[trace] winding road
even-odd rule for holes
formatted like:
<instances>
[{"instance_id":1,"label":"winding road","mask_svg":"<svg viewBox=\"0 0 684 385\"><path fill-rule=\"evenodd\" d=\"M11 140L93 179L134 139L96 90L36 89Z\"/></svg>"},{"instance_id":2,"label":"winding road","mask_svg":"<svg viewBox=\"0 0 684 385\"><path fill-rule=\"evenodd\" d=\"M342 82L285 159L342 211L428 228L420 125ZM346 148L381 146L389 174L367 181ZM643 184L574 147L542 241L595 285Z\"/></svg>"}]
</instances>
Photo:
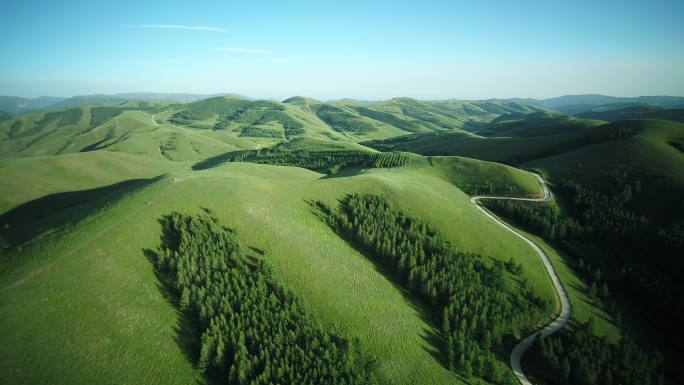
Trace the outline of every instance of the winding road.
<instances>
[{"instance_id":1,"label":"winding road","mask_svg":"<svg viewBox=\"0 0 684 385\"><path fill-rule=\"evenodd\" d=\"M544 194L543 198L521 198L497 196L475 196L471 198L471 202L488 217L529 244L537 254L542 262L552 282L561 307L560 313L557 318L542 329L531 334L520 341L514 348L511 354L510 363L515 375L522 385L532 385L532 383L526 376L522 368L521 362L523 354L529 349L537 335L547 336L552 334L559 330L568 322L571 312L570 302L567 294L559 279L555 270L548 256L541 247L501 220L481 205L479 201L487 199L498 199L537 202L548 201L552 199L552 195L546 183L540 175L532 173L537 178L543 190Z\"/></svg>"}]
</instances>

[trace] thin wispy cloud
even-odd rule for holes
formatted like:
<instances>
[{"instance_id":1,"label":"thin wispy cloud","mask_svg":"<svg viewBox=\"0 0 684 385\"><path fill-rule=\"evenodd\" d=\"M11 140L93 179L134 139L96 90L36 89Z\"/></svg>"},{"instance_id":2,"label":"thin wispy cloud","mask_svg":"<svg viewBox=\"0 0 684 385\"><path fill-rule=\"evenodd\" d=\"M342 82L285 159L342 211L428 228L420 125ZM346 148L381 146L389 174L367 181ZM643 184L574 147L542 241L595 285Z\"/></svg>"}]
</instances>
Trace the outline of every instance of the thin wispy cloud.
<instances>
[{"instance_id":1,"label":"thin wispy cloud","mask_svg":"<svg viewBox=\"0 0 684 385\"><path fill-rule=\"evenodd\" d=\"M226 30L222 28L216 27L207 26L199 25L189 25L167 24L138 24L134 25L128 25L125 27L132 28L157 29L167 29L188 30L203 31L224 33Z\"/></svg>"},{"instance_id":2,"label":"thin wispy cloud","mask_svg":"<svg viewBox=\"0 0 684 385\"><path fill-rule=\"evenodd\" d=\"M215 47L211 50L224 52L243 53L269 53L273 52L271 50L261 49L248 48L234 47Z\"/></svg>"},{"instance_id":3,"label":"thin wispy cloud","mask_svg":"<svg viewBox=\"0 0 684 385\"><path fill-rule=\"evenodd\" d=\"M153 65L170 64L179 63L180 61L176 59L152 59L148 60L115 60L105 61L101 64L110 65Z\"/></svg>"}]
</instances>

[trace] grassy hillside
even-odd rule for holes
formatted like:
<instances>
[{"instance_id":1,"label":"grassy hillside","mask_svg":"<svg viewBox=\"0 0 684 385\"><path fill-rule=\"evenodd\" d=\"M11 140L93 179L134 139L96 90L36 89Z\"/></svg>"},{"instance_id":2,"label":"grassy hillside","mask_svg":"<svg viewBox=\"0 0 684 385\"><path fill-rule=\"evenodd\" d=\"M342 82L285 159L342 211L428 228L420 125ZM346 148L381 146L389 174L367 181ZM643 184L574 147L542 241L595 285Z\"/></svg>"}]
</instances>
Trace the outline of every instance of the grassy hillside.
<instances>
[{"instance_id":1,"label":"grassy hillside","mask_svg":"<svg viewBox=\"0 0 684 385\"><path fill-rule=\"evenodd\" d=\"M641 129L642 124L637 121L629 121L598 125L596 121L578 120L564 117L557 126L536 126L534 120L529 126L525 125L510 131L518 136L498 136L488 137L467 133L442 133L418 134L379 141L363 142L363 144L383 151L405 151L428 155L455 155L511 164L515 164L563 153L600 143L612 141L623 137L632 135ZM544 132L551 132L547 135L539 135Z\"/></svg>"},{"instance_id":2,"label":"grassy hillside","mask_svg":"<svg viewBox=\"0 0 684 385\"><path fill-rule=\"evenodd\" d=\"M503 179L518 192L531 195L539 191L533 178L514 169L459 158L443 158L425 159L402 168L372 169L349 177L321 178L321 174L297 168L235 163L201 171L190 171L189 164L161 160L127 177L144 179L137 184L104 190L97 201L78 205L80 197L88 197L87 189L110 186L120 181L110 178L115 173L124 177L128 168L116 171L129 155L94 152L43 158L4 160L2 171L11 176L22 168L35 177L22 185L20 180L6 190L34 188L63 170L82 167L80 177L68 175L57 178L62 184L42 187L44 191L24 199L68 191L66 201L75 203L37 220L55 225L52 235L37 238L7 256L0 283L5 294L0 302L3 318L3 373L36 382L58 377L66 383L101 381L126 382L143 379L163 383L186 383L199 378L176 340L178 315L157 287L154 273L142 250L157 247L159 234L158 218L172 211L197 212L203 207L211 208L222 221L245 237L246 244L263 251L283 283L303 299L304 305L327 327L348 338L359 337L364 352L379 359L375 371L380 379L397 383L459 383L458 377L448 372L430 352L437 351L431 338L436 326L432 315L421 310L419 302L398 288L367 259L339 238L316 214L309 202L320 200L332 206L347 193L373 193L388 196L403 209L431 223L460 251L479 253L505 262L512 256L524 266L524 275L533 291L550 301L554 298L546 277L533 252L522 242L483 217L453 183L471 189L476 180L490 180L494 187ZM30 205L17 194L5 207L25 210L44 206ZM160 180L148 179L158 172L172 174ZM90 361L92 355L102 357L95 365ZM3 218L12 219L11 211ZM100 157L99 163L88 160Z\"/></svg>"},{"instance_id":3,"label":"grassy hillside","mask_svg":"<svg viewBox=\"0 0 684 385\"><path fill-rule=\"evenodd\" d=\"M481 129L477 131L477 135L496 137L533 137L567 133L572 131L579 130L605 123L599 120L590 120L573 118L564 115L546 112L535 112L537 113L519 114L505 114L495 119Z\"/></svg>"},{"instance_id":4,"label":"grassy hillside","mask_svg":"<svg viewBox=\"0 0 684 385\"><path fill-rule=\"evenodd\" d=\"M178 161L199 160L232 150L262 148L299 138L355 143L362 141L391 138L413 133L446 132L459 132L463 129L485 124L501 115L531 112L534 108L511 102L421 101L405 98L393 99L382 103L356 104L346 100L326 103L302 97L294 97L283 101L251 100L234 96L219 96L184 104L150 100L118 99L107 102L91 97L82 100L86 105L66 109L15 116L4 116L0 123L0 156L7 157L51 155L104 149Z\"/></svg>"},{"instance_id":5,"label":"grassy hillside","mask_svg":"<svg viewBox=\"0 0 684 385\"><path fill-rule=\"evenodd\" d=\"M187 328L167 292L161 290L147 252L159 246L160 218L175 211L192 215L210 209L222 223L237 231L246 249L272 266L278 281L301 299L304 309L327 330L348 340L358 339L363 355L377 360L372 372L383 383L412 384L462 383L472 381L448 370L439 356L443 346L439 315L421 297L402 287L397 277L339 236L322 215L315 201L334 208L348 193L381 195L402 211L421 220L443 235L456 252L478 254L478 261L488 268L511 259L522 266L521 276L505 271L502 278L514 290L529 290L553 306L556 300L543 266L528 245L487 218L468 200L471 194L540 195L535 177L510 166L460 157L380 153L361 144L361 140L398 136L403 139L371 142L378 149L405 145L415 153L422 145L426 155L443 155L437 151L466 150L484 159L515 161L549 158L630 141L665 144L675 162L682 153L684 138L679 127L666 122L640 121L596 126L596 122L562 117L514 103L445 101L425 102L402 98L368 105L343 101L328 103L297 97L283 103L219 97L186 104L131 102L115 106L91 106L13 117L0 123L0 179L10 181L1 185L0 218L2 244L0 264L0 312L6 315L0 323L0 369L10 381L44 382L58 378L58 383L127 382L180 383L208 381L195 366L198 348L187 340ZM587 288L564 263L565 259L549 250L570 293L577 321L595 317L597 333L615 337L618 333L609 316L587 301ZM530 329L547 320L550 314L531 313ZM506 366L511 337L496 357ZM558 173L546 165L531 162L525 166L542 168L556 179ZM463 128L483 130L485 126L495 138L467 132ZM520 120L554 122L525 126Z\"/></svg>"},{"instance_id":6,"label":"grassy hillside","mask_svg":"<svg viewBox=\"0 0 684 385\"><path fill-rule=\"evenodd\" d=\"M0 214L21 204L53 194L102 187L132 179L146 179L165 173L183 165L175 165L169 162L149 159L142 156L114 152L98 151L96 152L67 154L54 157L33 157L0 159L0 178L3 182L0 186Z\"/></svg>"},{"instance_id":7,"label":"grassy hillside","mask_svg":"<svg viewBox=\"0 0 684 385\"><path fill-rule=\"evenodd\" d=\"M147 156L151 158L175 160L199 160L222 152L243 148L254 148L260 143L264 145L276 142L272 140L255 140L225 133L173 126L156 121L157 114L163 116L173 113L173 110L141 102L131 106L104 106L80 107L61 111L24 115L0 123L0 156L5 157L38 156L105 150Z\"/></svg>"},{"instance_id":8,"label":"grassy hillside","mask_svg":"<svg viewBox=\"0 0 684 385\"><path fill-rule=\"evenodd\" d=\"M676 212L672 209L681 205L684 194L684 152L677 146L684 141L684 124L650 120L612 123L616 126L631 127L634 133L621 138L586 146L564 153L531 161L523 165L545 170L552 179L559 180L563 178L571 179L594 187L602 191L610 191L610 179L605 177L607 172L620 168L625 168L630 172L630 177L641 182L641 198L633 203L637 208L658 222L665 222L672 219Z\"/></svg>"},{"instance_id":9,"label":"grassy hillside","mask_svg":"<svg viewBox=\"0 0 684 385\"><path fill-rule=\"evenodd\" d=\"M640 202L642 211L649 213L655 218L670 218L667 207L678 207L681 200L678 196L683 190L680 170L684 170L683 148L684 144L684 126L676 122L645 120L622 121L599 125L594 121L565 119L560 122L563 127L569 123L581 125L568 130L561 128L558 134L554 129L550 135L530 136L530 131L538 131L538 127L533 124L502 131L519 134L511 137L486 137L470 134L455 133L414 135L388 140L363 143L382 151L406 151L429 155L455 155L544 169L553 180L568 178L605 190L609 182L604 177L605 173L622 166L632 169L635 178L641 180L646 198ZM550 129L540 125L541 130ZM521 124L515 121L514 126Z\"/></svg>"}]
</instances>

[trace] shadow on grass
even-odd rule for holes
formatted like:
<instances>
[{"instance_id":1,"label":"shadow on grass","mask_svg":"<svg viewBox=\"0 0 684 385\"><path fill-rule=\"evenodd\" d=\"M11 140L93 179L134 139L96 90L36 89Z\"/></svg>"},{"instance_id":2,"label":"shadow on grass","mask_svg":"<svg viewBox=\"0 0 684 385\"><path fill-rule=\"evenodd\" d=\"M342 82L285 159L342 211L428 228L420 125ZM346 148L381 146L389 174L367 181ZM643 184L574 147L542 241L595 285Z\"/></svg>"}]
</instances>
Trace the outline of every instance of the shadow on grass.
<instances>
[{"instance_id":1,"label":"shadow on grass","mask_svg":"<svg viewBox=\"0 0 684 385\"><path fill-rule=\"evenodd\" d=\"M164 174L154 178L146 179L133 179L102 187L92 189L52 194L22 204L0 215L0 225L2 229L0 236L7 246L15 247L46 231L59 228L70 224L74 224L103 208L122 198L125 194L144 187L164 178Z\"/></svg>"},{"instance_id":2,"label":"shadow on grass","mask_svg":"<svg viewBox=\"0 0 684 385\"><path fill-rule=\"evenodd\" d=\"M336 178L351 177L359 175L362 173L363 169L362 167L354 166L342 168L340 170L334 173L328 173L320 179L329 179Z\"/></svg>"},{"instance_id":3,"label":"shadow on grass","mask_svg":"<svg viewBox=\"0 0 684 385\"><path fill-rule=\"evenodd\" d=\"M330 208L320 201L313 201L307 200L306 202L312 209L312 213L319 219L330 226L333 231L346 243L352 248L356 250L370 261L378 272L386 278L403 297L405 301L411 308L419 316L422 321L432 327L422 329L422 337L429 347L422 348L447 369L447 364L442 356L441 351L445 344L444 338L436 326L439 322L439 315L437 311L429 306L429 301L412 292L405 287L405 280L393 271L387 266L374 257L372 251L368 250L360 245L349 240L344 234L340 232L338 227L331 218L332 212Z\"/></svg>"},{"instance_id":4,"label":"shadow on grass","mask_svg":"<svg viewBox=\"0 0 684 385\"><path fill-rule=\"evenodd\" d=\"M246 150L239 150L237 151L232 151L228 152L212 157L208 158L193 164L192 169L196 171L208 169L218 166L225 163L231 162L237 154L244 152Z\"/></svg>"}]
</instances>

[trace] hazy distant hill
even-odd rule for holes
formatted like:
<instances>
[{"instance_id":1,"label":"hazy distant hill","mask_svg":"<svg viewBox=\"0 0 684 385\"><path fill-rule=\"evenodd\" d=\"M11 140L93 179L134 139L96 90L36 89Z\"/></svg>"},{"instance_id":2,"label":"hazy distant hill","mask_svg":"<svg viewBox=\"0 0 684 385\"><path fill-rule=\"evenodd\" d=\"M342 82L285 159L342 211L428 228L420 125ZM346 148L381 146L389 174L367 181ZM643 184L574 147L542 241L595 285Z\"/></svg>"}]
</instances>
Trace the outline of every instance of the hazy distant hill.
<instances>
[{"instance_id":1,"label":"hazy distant hill","mask_svg":"<svg viewBox=\"0 0 684 385\"><path fill-rule=\"evenodd\" d=\"M589 110L594 110L598 108L606 110L620 109L631 106L652 106L664 108L669 108L684 107L684 97L672 96L650 96L628 97L617 97L594 94L587 94L585 95L567 95L558 97L539 100L521 99L520 100L529 104L535 104L549 108L570 115L576 115Z\"/></svg>"},{"instance_id":2,"label":"hazy distant hill","mask_svg":"<svg viewBox=\"0 0 684 385\"><path fill-rule=\"evenodd\" d=\"M20 114L28 112L46 110L55 110L81 106L86 105L107 105L124 103L130 100L150 100L171 101L183 103L191 102L215 96L231 96L247 98L243 96L235 94L214 94L210 95L198 94L168 93L150 93L141 92L137 93L99 94L79 95L68 98L52 97L25 98L10 96L0 96L0 111L12 114Z\"/></svg>"},{"instance_id":3,"label":"hazy distant hill","mask_svg":"<svg viewBox=\"0 0 684 385\"><path fill-rule=\"evenodd\" d=\"M613 122L613 121L635 119L654 119L675 121L680 122L684 122L684 108L679 108L667 109L651 106L635 106L617 110L603 110L595 111L595 110L584 112L578 115L578 117L589 119L595 119Z\"/></svg>"},{"instance_id":4,"label":"hazy distant hill","mask_svg":"<svg viewBox=\"0 0 684 385\"><path fill-rule=\"evenodd\" d=\"M11 96L0 96L0 111L6 112L12 114L19 114L31 111L43 109L53 105L61 101L65 100L65 98L51 97L26 98Z\"/></svg>"}]
</instances>

